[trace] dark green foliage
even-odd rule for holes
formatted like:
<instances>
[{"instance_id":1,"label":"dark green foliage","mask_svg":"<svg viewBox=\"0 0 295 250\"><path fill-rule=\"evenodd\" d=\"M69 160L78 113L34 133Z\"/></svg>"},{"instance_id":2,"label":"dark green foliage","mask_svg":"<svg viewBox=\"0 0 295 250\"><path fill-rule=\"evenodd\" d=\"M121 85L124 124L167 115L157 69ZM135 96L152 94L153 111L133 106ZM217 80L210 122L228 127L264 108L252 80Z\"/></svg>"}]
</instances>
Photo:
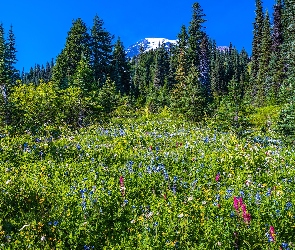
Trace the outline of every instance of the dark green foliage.
<instances>
[{"instance_id":1,"label":"dark green foliage","mask_svg":"<svg viewBox=\"0 0 295 250\"><path fill-rule=\"evenodd\" d=\"M132 64L133 70L132 68L133 73L132 76L134 88L134 94L140 104L143 105L146 103L146 97L149 91L149 87L153 80L153 65L155 61L154 52L153 50L149 51L141 54L133 60Z\"/></svg>"},{"instance_id":2,"label":"dark green foliage","mask_svg":"<svg viewBox=\"0 0 295 250\"><path fill-rule=\"evenodd\" d=\"M55 66L53 72L53 80L57 83L60 88L65 88L73 84L73 77L77 69L79 63L83 55L84 56L90 56L90 37L87 31L86 24L82 21L83 20L79 18L74 21L72 26L68 34L66 41L65 47L62 51L57 58Z\"/></svg>"},{"instance_id":3,"label":"dark green foliage","mask_svg":"<svg viewBox=\"0 0 295 250\"><path fill-rule=\"evenodd\" d=\"M108 77L105 83L99 91L97 97L96 96L98 104L101 108L101 112L102 117L109 117L119 104L120 100L120 94L118 93L117 92L115 83L109 78Z\"/></svg>"},{"instance_id":4,"label":"dark green foliage","mask_svg":"<svg viewBox=\"0 0 295 250\"><path fill-rule=\"evenodd\" d=\"M207 104L206 99L206 90L199 80L199 73L196 67L192 66L187 76L181 78L172 91L171 98L171 108L176 114L182 115L186 118L191 120L198 121L203 120Z\"/></svg>"},{"instance_id":5,"label":"dark green foliage","mask_svg":"<svg viewBox=\"0 0 295 250\"><path fill-rule=\"evenodd\" d=\"M48 62L47 61L45 69L43 64L41 66L38 64L35 65L33 69L32 66L28 74L23 72L21 76L21 81L26 84L32 83L39 86L40 82L47 82L51 81L53 68L54 66L53 59L50 63Z\"/></svg>"},{"instance_id":6,"label":"dark green foliage","mask_svg":"<svg viewBox=\"0 0 295 250\"><path fill-rule=\"evenodd\" d=\"M270 84L266 81L269 73L269 65L271 57L271 48L272 44L271 31L269 17L268 12L266 12L263 24L262 34L261 49L261 54L259 64L259 69L258 71L256 84L258 89L257 94L255 97L257 103L261 105L265 100L271 88Z\"/></svg>"},{"instance_id":7,"label":"dark green foliage","mask_svg":"<svg viewBox=\"0 0 295 250\"><path fill-rule=\"evenodd\" d=\"M8 84L10 87L15 85L17 80L20 78L19 73L19 72L15 67L15 65L17 61L16 53L17 53L15 41L15 37L14 35L12 25L11 28L9 30L8 36L8 40L6 43L6 52L5 56L6 60L6 70L8 78Z\"/></svg>"},{"instance_id":8,"label":"dark green foliage","mask_svg":"<svg viewBox=\"0 0 295 250\"><path fill-rule=\"evenodd\" d=\"M254 24L253 37L252 46L251 67L251 76L250 81L252 86L251 89L251 96L254 97L256 96L258 91L260 82L256 81L258 75L260 63L261 55L261 47L263 27L264 15L263 13L262 2L261 0L256 0L255 20Z\"/></svg>"},{"instance_id":9,"label":"dark green foliage","mask_svg":"<svg viewBox=\"0 0 295 250\"><path fill-rule=\"evenodd\" d=\"M188 31L189 36L188 41L188 54L189 64L192 65L196 66L198 69L200 65L200 47L203 37L205 34L203 28L204 30L203 24L206 20L204 19L205 15L199 3L197 2L195 3L194 3L192 7L193 9L192 19L189 26Z\"/></svg>"},{"instance_id":10,"label":"dark green foliage","mask_svg":"<svg viewBox=\"0 0 295 250\"><path fill-rule=\"evenodd\" d=\"M295 125L294 127L295 121L295 105L293 101L290 103L285 105L285 106L281 111L280 115L279 116L279 120L277 126L278 131L285 137L287 138L287 141L293 141L294 144L295 136Z\"/></svg>"},{"instance_id":11,"label":"dark green foliage","mask_svg":"<svg viewBox=\"0 0 295 250\"><path fill-rule=\"evenodd\" d=\"M161 45L155 52L155 62L153 72L154 72L154 76L153 83L155 87L163 87L164 85L167 81L167 77L169 73L169 55L167 51L164 46L165 45Z\"/></svg>"},{"instance_id":12,"label":"dark green foliage","mask_svg":"<svg viewBox=\"0 0 295 250\"><path fill-rule=\"evenodd\" d=\"M280 89L283 83L285 76L284 67L284 63L282 50L283 38L283 34L282 11L282 4L280 0L274 5L273 21L272 44L272 52L270 61L269 66L269 72L268 76L271 88L268 94L268 98L273 102L279 102Z\"/></svg>"},{"instance_id":13,"label":"dark green foliage","mask_svg":"<svg viewBox=\"0 0 295 250\"><path fill-rule=\"evenodd\" d=\"M82 57L78 65L75 73L73 77L73 86L80 88L83 92L85 96L86 95L90 92L96 89L97 89L97 85L95 83L94 76L89 60L86 56L82 56Z\"/></svg>"},{"instance_id":14,"label":"dark green foliage","mask_svg":"<svg viewBox=\"0 0 295 250\"><path fill-rule=\"evenodd\" d=\"M6 62L5 57L5 46L4 29L2 24L0 22L0 125L5 122L6 116L7 96L7 74L5 66Z\"/></svg>"},{"instance_id":15,"label":"dark green foliage","mask_svg":"<svg viewBox=\"0 0 295 250\"><path fill-rule=\"evenodd\" d=\"M111 75L116 85L118 91L122 94L129 94L131 91L131 86L130 67L128 62L123 44L119 38L116 43L114 49L112 61L112 70Z\"/></svg>"},{"instance_id":16,"label":"dark green foliage","mask_svg":"<svg viewBox=\"0 0 295 250\"><path fill-rule=\"evenodd\" d=\"M112 47L113 49L112 42L113 36L107 31L103 28L104 22L96 14L93 21L93 26L91 29L91 63L93 67L94 77L96 82L103 84L106 80L107 76L110 76L111 65L112 55Z\"/></svg>"},{"instance_id":17,"label":"dark green foliage","mask_svg":"<svg viewBox=\"0 0 295 250\"><path fill-rule=\"evenodd\" d=\"M284 91L284 99L288 99L292 97L294 89L295 75L295 1L293 0L285 0L284 2L283 19L283 25L284 29L283 36L284 41L282 46L283 48L284 63L286 72L286 81L285 81L283 89L285 90L289 88L292 90L290 91Z\"/></svg>"},{"instance_id":18,"label":"dark green foliage","mask_svg":"<svg viewBox=\"0 0 295 250\"><path fill-rule=\"evenodd\" d=\"M207 98L209 98L211 94L210 83L210 63L209 58L210 56L208 35L204 35L201 42L200 47L200 81L203 86L206 90L206 94Z\"/></svg>"}]
</instances>

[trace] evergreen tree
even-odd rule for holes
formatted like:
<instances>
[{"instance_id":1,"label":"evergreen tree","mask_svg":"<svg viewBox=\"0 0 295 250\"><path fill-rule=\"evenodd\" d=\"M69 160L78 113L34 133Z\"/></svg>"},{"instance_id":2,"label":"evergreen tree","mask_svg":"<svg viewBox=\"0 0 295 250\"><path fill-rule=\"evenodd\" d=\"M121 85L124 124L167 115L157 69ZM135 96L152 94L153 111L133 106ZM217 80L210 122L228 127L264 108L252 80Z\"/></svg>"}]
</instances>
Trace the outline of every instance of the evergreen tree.
<instances>
[{"instance_id":1,"label":"evergreen tree","mask_svg":"<svg viewBox=\"0 0 295 250\"><path fill-rule=\"evenodd\" d=\"M86 95L90 92L95 89L94 80L94 75L92 69L90 65L89 59L87 59L87 57L83 55L77 67L75 74L73 78L73 85L80 88L83 92L84 95Z\"/></svg>"},{"instance_id":2,"label":"evergreen tree","mask_svg":"<svg viewBox=\"0 0 295 250\"><path fill-rule=\"evenodd\" d=\"M68 87L68 86L72 85L73 81L73 77L75 73L82 56L82 55L86 56L90 56L90 37L87 31L86 24L82 21L83 20L79 18L74 21L72 26L68 34L66 41L65 47L62 51L57 57L56 64L53 71L53 80L57 83L59 87L64 88Z\"/></svg>"},{"instance_id":3,"label":"evergreen tree","mask_svg":"<svg viewBox=\"0 0 295 250\"><path fill-rule=\"evenodd\" d=\"M294 84L295 78L295 0L284 0L283 22L284 28L284 33L283 52L285 60L287 81L287 86L291 91L295 88Z\"/></svg>"},{"instance_id":4,"label":"evergreen tree","mask_svg":"<svg viewBox=\"0 0 295 250\"><path fill-rule=\"evenodd\" d=\"M271 90L268 97L275 101L277 101L279 96L281 86L285 77L284 70L284 62L282 53L283 35L282 11L282 4L281 0L278 0L276 4L274 5L273 20L272 44L272 51L271 58L269 66L269 73L271 85Z\"/></svg>"},{"instance_id":5,"label":"evergreen tree","mask_svg":"<svg viewBox=\"0 0 295 250\"><path fill-rule=\"evenodd\" d=\"M198 121L202 119L205 112L207 101L206 103L205 93L206 91L202 84L199 81L199 73L196 67L192 66L189 71L187 76L183 77L181 81L177 83L172 91L171 98L171 107L173 111L191 120Z\"/></svg>"},{"instance_id":6,"label":"evergreen tree","mask_svg":"<svg viewBox=\"0 0 295 250\"><path fill-rule=\"evenodd\" d=\"M5 57L6 61L6 69L9 81L8 86L9 84L9 88L14 85L16 84L16 79L17 81L20 77L19 76L19 72L15 67L17 60L16 54L17 52L15 44L15 37L13 32L13 28L11 25L11 28L9 30L8 37L8 41L6 44L6 53Z\"/></svg>"},{"instance_id":7,"label":"evergreen tree","mask_svg":"<svg viewBox=\"0 0 295 250\"><path fill-rule=\"evenodd\" d=\"M180 33L178 34L178 38L177 43L179 50L183 51L187 49L188 45L188 36L187 32L186 27L185 25L182 25Z\"/></svg>"},{"instance_id":8,"label":"evergreen tree","mask_svg":"<svg viewBox=\"0 0 295 250\"><path fill-rule=\"evenodd\" d=\"M158 87L162 87L164 86L166 82L166 78L169 72L169 55L163 43L159 48L156 49L155 54L154 74L154 81L153 79L154 86Z\"/></svg>"},{"instance_id":9,"label":"evergreen tree","mask_svg":"<svg viewBox=\"0 0 295 250\"><path fill-rule=\"evenodd\" d=\"M193 65L197 67L197 68L199 72L200 62L200 45L205 34L203 30L204 28L203 24L206 20L204 19L205 15L202 10L200 4L197 2L193 4L193 11L192 18L188 31L189 35L188 42L188 53L189 65Z\"/></svg>"},{"instance_id":10,"label":"evergreen tree","mask_svg":"<svg viewBox=\"0 0 295 250\"><path fill-rule=\"evenodd\" d=\"M183 79L187 74L189 67L188 58L187 60L188 40L188 36L187 31L185 26L183 25L179 34L178 35L177 48L176 59L175 78L176 82L181 82L185 81Z\"/></svg>"},{"instance_id":11,"label":"evergreen tree","mask_svg":"<svg viewBox=\"0 0 295 250\"><path fill-rule=\"evenodd\" d=\"M7 74L5 66L5 41L3 24L0 23L0 124L4 122L6 120L5 113L6 115L7 97Z\"/></svg>"},{"instance_id":12,"label":"evergreen tree","mask_svg":"<svg viewBox=\"0 0 295 250\"><path fill-rule=\"evenodd\" d=\"M251 67L251 81L250 79L252 86L251 93L252 97L256 96L257 92L259 88L259 82L256 81L258 75L260 62L261 54L261 48L262 36L263 28L264 16L263 12L262 1L260 0L256 0L255 20L254 24L253 37L252 46Z\"/></svg>"},{"instance_id":13,"label":"evergreen tree","mask_svg":"<svg viewBox=\"0 0 295 250\"><path fill-rule=\"evenodd\" d=\"M131 90L131 89L130 68L127 59L124 46L119 37L114 48L112 60L112 78L117 86L117 90L122 94L129 94Z\"/></svg>"},{"instance_id":14,"label":"evergreen tree","mask_svg":"<svg viewBox=\"0 0 295 250\"><path fill-rule=\"evenodd\" d=\"M96 82L103 84L106 80L106 79L110 74L113 47L111 43L112 43L113 36L103 28L104 22L96 14L93 21L93 26L91 29L91 63L93 67L94 77Z\"/></svg>"},{"instance_id":15,"label":"evergreen tree","mask_svg":"<svg viewBox=\"0 0 295 250\"><path fill-rule=\"evenodd\" d=\"M258 92L256 96L257 102L261 104L265 101L265 97L266 97L271 87L269 84L265 84L268 82L267 79L269 72L268 72L270 60L271 58L271 45L272 47L271 30L269 16L267 11L266 11L264 20L263 25L262 34L261 49L261 53L259 65L259 69L257 77L257 82Z\"/></svg>"},{"instance_id":16,"label":"evergreen tree","mask_svg":"<svg viewBox=\"0 0 295 250\"><path fill-rule=\"evenodd\" d=\"M206 95L208 99L211 94L210 83L210 65L209 56L210 58L209 43L208 36L206 35L204 35L201 42L200 47L200 81L203 86L206 90Z\"/></svg>"}]
</instances>

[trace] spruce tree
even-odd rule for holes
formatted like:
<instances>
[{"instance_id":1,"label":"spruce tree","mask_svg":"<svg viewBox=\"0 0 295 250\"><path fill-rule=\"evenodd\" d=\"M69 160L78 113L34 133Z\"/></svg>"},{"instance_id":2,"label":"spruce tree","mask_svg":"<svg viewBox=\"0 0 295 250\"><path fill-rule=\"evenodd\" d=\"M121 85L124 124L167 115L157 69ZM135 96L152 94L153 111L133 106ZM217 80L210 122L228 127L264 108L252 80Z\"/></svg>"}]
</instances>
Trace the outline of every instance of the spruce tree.
<instances>
[{"instance_id":1,"label":"spruce tree","mask_svg":"<svg viewBox=\"0 0 295 250\"><path fill-rule=\"evenodd\" d=\"M94 77L96 82L103 84L106 80L106 79L110 74L112 55L113 46L112 45L113 36L103 27L104 23L96 14L93 21L93 25L91 29L91 63L93 67Z\"/></svg>"},{"instance_id":2,"label":"spruce tree","mask_svg":"<svg viewBox=\"0 0 295 250\"><path fill-rule=\"evenodd\" d=\"M75 73L82 56L82 55L86 56L90 56L90 37L87 30L86 24L82 21L83 20L79 18L73 22L73 24L68 34L66 41L65 47L62 51L58 56L56 62L53 72L53 79L61 88L65 88L73 84L73 77Z\"/></svg>"}]
</instances>

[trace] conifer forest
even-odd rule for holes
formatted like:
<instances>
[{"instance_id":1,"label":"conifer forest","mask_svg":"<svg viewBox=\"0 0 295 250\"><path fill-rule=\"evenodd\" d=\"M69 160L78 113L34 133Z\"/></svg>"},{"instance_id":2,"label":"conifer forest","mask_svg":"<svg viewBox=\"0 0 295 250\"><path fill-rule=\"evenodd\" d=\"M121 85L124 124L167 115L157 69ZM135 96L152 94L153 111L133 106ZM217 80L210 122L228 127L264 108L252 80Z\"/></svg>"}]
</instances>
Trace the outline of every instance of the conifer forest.
<instances>
[{"instance_id":1,"label":"conifer forest","mask_svg":"<svg viewBox=\"0 0 295 250\"><path fill-rule=\"evenodd\" d=\"M190 25L180 27L177 37L177 44L145 51L132 58L127 58L123 42L105 29L103 20L96 14L89 29L80 17L73 21L63 48L56 58L45 65L35 65L27 72L17 70L17 40L12 27L7 31L0 25L0 249L236 249L272 249L295 250L295 0L274 0L272 16L263 7L262 0L255 0L255 15L251 55L244 49L238 51L233 43L221 48L205 31L206 15L199 2L193 4Z\"/></svg>"}]
</instances>

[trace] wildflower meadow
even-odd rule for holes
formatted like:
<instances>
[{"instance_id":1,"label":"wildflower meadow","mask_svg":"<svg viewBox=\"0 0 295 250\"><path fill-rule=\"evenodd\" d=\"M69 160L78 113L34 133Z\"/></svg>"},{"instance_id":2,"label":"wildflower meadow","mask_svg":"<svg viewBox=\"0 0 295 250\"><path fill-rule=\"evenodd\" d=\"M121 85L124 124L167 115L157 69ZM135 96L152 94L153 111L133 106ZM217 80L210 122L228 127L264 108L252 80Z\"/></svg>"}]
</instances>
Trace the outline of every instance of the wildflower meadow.
<instances>
[{"instance_id":1,"label":"wildflower meadow","mask_svg":"<svg viewBox=\"0 0 295 250\"><path fill-rule=\"evenodd\" d=\"M169 117L159 116L154 119L148 118L117 120L105 126L99 125L85 128L75 132L65 130L61 133L49 132L37 136L29 133L14 137L6 133L1 134L0 145L0 192L0 249L295 249L295 216L294 209L295 173L294 166L295 156L293 147L285 145L280 139L256 135L240 137L231 132L222 132L207 128L198 127L191 123Z\"/></svg>"}]
</instances>

